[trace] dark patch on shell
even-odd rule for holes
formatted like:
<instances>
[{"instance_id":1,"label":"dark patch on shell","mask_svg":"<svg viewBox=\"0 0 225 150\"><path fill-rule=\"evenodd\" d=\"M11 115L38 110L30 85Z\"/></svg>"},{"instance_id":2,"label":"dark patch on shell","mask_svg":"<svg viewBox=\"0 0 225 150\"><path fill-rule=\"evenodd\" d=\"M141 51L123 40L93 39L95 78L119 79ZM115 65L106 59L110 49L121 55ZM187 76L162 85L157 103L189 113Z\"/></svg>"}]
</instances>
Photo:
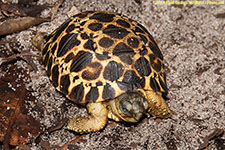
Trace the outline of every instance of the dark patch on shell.
<instances>
[{"instance_id":1,"label":"dark patch on shell","mask_svg":"<svg viewBox=\"0 0 225 150\"><path fill-rule=\"evenodd\" d=\"M127 41L128 45L134 48L137 48L139 45L139 40L135 37L131 37L127 39Z\"/></svg>"},{"instance_id":2,"label":"dark patch on shell","mask_svg":"<svg viewBox=\"0 0 225 150\"><path fill-rule=\"evenodd\" d=\"M160 58L162 60L163 60L163 56L158 46L151 42L149 43L149 47L151 50L155 55L156 56Z\"/></svg>"},{"instance_id":3,"label":"dark patch on shell","mask_svg":"<svg viewBox=\"0 0 225 150\"><path fill-rule=\"evenodd\" d=\"M46 66L47 65L49 58L50 52L48 50L47 53L44 57L43 55L43 63L46 68Z\"/></svg>"},{"instance_id":4,"label":"dark patch on shell","mask_svg":"<svg viewBox=\"0 0 225 150\"><path fill-rule=\"evenodd\" d=\"M58 38L59 36L65 29L72 20L70 19L66 20L60 27L58 27L54 35L52 43L53 42L55 42Z\"/></svg>"},{"instance_id":5,"label":"dark patch on shell","mask_svg":"<svg viewBox=\"0 0 225 150\"><path fill-rule=\"evenodd\" d=\"M75 25L73 23L69 25L69 26L66 30L67 34L68 33L72 32L75 28Z\"/></svg>"},{"instance_id":6,"label":"dark patch on shell","mask_svg":"<svg viewBox=\"0 0 225 150\"><path fill-rule=\"evenodd\" d=\"M75 57L75 56L72 51L71 53L67 55L65 59L65 63L67 63Z\"/></svg>"},{"instance_id":7,"label":"dark patch on shell","mask_svg":"<svg viewBox=\"0 0 225 150\"><path fill-rule=\"evenodd\" d=\"M106 53L100 54L96 53L96 58L100 60L103 60L110 59L110 56L108 56L108 53Z\"/></svg>"},{"instance_id":8,"label":"dark patch on shell","mask_svg":"<svg viewBox=\"0 0 225 150\"><path fill-rule=\"evenodd\" d=\"M144 79L143 78L141 79L138 77L136 73L132 70L127 70L124 75L122 82L127 83L132 85L132 90L134 85L136 88L143 88L144 87L143 82Z\"/></svg>"},{"instance_id":9,"label":"dark patch on shell","mask_svg":"<svg viewBox=\"0 0 225 150\"><path fill-rule=\"evenodd\" d=\"M97 83L96 81L96 86L102 86L104 84L100 81L98 81Z\"/></svg>"},{"instance_id":10,"label":"dark patch on shell","mask_svg":"<svg viewBox=\"0 0 225 150\"><path fill-rule=\"evenodd\" d=\"M120 89L124 91L131 91L133 88L132 84L124 82L118 81L117 80L117 84Z\"/></svg>"},{"instance_id":11,"label":"dark patch on shell","mask_svg":"<svg viewBox=\"0 0 225 150\"><path fill-rule=\"evenodd\" d=\"M89 38L89 36L85 33L81 33L81 35L80 35L83 40L85 40Z\"/></svg>"},{"instance_id":12,"label":"dark patch on shell","mask_svg":"<svg viewBox=\"0 0 225 150\"><path fill-rule=\"evenodd\" d=\"M117 24L122 26L126 28L130 28L130 24L124 20L120 19L119 18L116 22Z\"/></svg>"},{"instance_id":13,"label":"dark patch on shell","mask_svg":"<svg viewBox=\"0 0 225 150\"><path fill-rule=\"evenodd\" d=\"M119 57L123 62L130 65L132 62L133 55L135 54L134 50L127 46L125 43L121 42L120 43L116 45L113 51L113 55L115 55Z\"/></svg>"},{"instance_id":14,"label":"dark patch on shell","mask_svg":"<svg viewBox=\"0 0 225 150\"><path fill-rule=\"evenodd\" d=\"M88 25L88 28L93 31L97 31L101 30L101 29L103 25L99 23L92 23Z\"/></svg>"},{"instance_id":15,"label":"dark patch on shell","mask_svg":"<svg viewBox=\"0 0 225 150\"><path fill-rule=\"evenodd\" d=\"M81 70L88 64L92 61L93 55L91 53L83 51L80 51L74 58L72 63L71 65L70 72L79 72Z\"/></svg>"},{"instance_id":16,"label":"dark patch on shell","mask_svg":"<svg viewBox=\"0 0 225 150\"><path fill-rule=\"evenodd\" d=\"M114 41L112 39L105 37L101 38L99 41L99 45L104 48L108 48L113 45Z\"/></svg>"},{"instance_id":17,"label":"dark patch on shell","mask_svg":"<svg viewBox=\"0 0 225 150\"><path fill-rule=\"evenodd\" d=\"M168 90L167 86L163 81L159 75L159 82L163 90L166 91Z\"/></svg>"},{"instance_id":18,"label":"dark patch on shell","mask_svg":"<svg viewBox=\"0 0 225 150\"><path fill-rule=\"evenodd\" d=\"M120 77L122 76L124 70L124 66L121 64L114 61L110 61L105 68L103 75L103 77L107 80L112 81L112 82L116 80Z\"/></svg>"},{"instance_id":19,"label":"dark patch on shell","mask_svg":"<svg viewBox=\"0 0 225 150\"><path fill-rule=\"evenodd\" d=\"M141 57L135 62L134 66L140 76L146 76L150 75L151 71L151 69L149 63L147 59L143 57Z\"/></svg>"},{"instance_id":20,"label":"dark patch on shell","mask_svg":"<svg viewBox=\"0 0 225 150\"><path fill-rule=\"evenodd\" d=\"M51 49L51 52L54 56L55 51L57 47L57 43L55 43Z\"/></svg>"},{"instance_id":21,"label":"dark patch on shell","mask_svg":"<svg viewBox=\"0 0 225 150\"><path fill-rule=\"evenodd\" d=\"M106 83L106 85L104 86L102 98L105 100L111 99L115 97L115 91L111 86L110 84Z\"/></svg>"},{"instance_id":22,"label":"dark patch on shell","mask_svg":"<svg viewBox=\"0 0 225 150\"><path fill-rule=\"evenodd\" d=\"M52 70L52 78L53 84L56 88L58 85L59 71L59 65L55 65Z\"/></svg>"},{"instance_id":23,"label":"dark patch on shell","mask_svg":"<svg viewBox=\"0 0 225 150\"><path fill-rule=\"evenodd\" d=\"M96 102L96 101L99 96L98 88L96 87L91 87L90 91L88 92L85 98L85 101L88 102Z\"/></svg>"},{"instance_id":24,"label":"dark patch on shell","mask_svg":"<svg viewBox=\"0 0 225 150\"><path fill-rule=\"evenodd\" d=\"M49 44L46 44L42 51L42 55L44 56L47 52L49 48L49 45L52 43L47 43Z\"/></svg>"},{"instance_id":25,"label":"dark patch on shell","mask_svg":"<svg viewBox=\"0 0 225 150\"><path fill-rule=\"evenodd\" d=\"M78 17L82 19L82 18L85 18L88 14L91 13L91 11L87 12L80 13L73 16L75 18ZM93 11L92 12L93 12Z\"/></svg>"},{"instance_id":26,"label":"dark patch on shell","mask_svg":"<svg viewBox=\"0 0 225 150\"><path fill-rule=\"evenodd\" d=\"M90 17L90 19L95 19L101 22L112 22L113 21L113 17L116 15L112 14L109 14L101 12L100 12L98 13L97 13Z\"/></svg>"},{"instance_id":27,"label":"dark patch on shell","mask_svg":"<svg viewBox=\"0 0 225 150\"><path fill-rule=\"evenodd\" d=\"M150 86L155 92L160 91L160 88L156 80L154 79L156 78L150 77Z\"/></svg>"},{"instance_id":28,"label":"dark patch on shell","mask_svg":"<svg viewBox=\"0 0 225 150\"><path fill-rule=\"evenodd\" d=\"M63 36L59 43L59 47L57 53L57 57L60 57L64 55L71 49L74 47L79 45L80 43L79 39L78 41L77 39L77 35L79 34L70 33L72 34L68 34L64 36Z\"/></svg>"},{"instance_id":29,"label":"dark patch on shell","mask_svg":"<svg viewBox=\"0 0 225 150\"><path fill-rule=\"evenodd\" d=\"M122 39L130 33L130 32L123 28L115 26L116 25L108 25L103 31L103 33L111 37L111 38Z\"/></svg>"},{"instance_id":30,"label":"dark patch on shell","mask_svg":"<svg viewBox=\"0 0 225 150\"><path fill-rule=\"evenodd\" d=\"M93 40L89 39L84 45L84 48L87 49L94 51L95 51L96 47L95 49Z\"/></svg>"},{"instance_id":31,"label":"dark patch on shell","mask_svg":"<svg viewBox=\"0 0 225 150\"><path fill-rule=\"evenodd\" d=\"M52 60L52 56L50 56L47 67L47 75L50 76L51 74Z\"/></svg>"},{"instance_id":32,"label":"dark patch on shell","mask_svg":"<svg viewBox=\"0 0 225 150\"><path fill-rule=\"evenodd\" d=\"M161 63L159 59L160 58L155 57L155 55L151 54L149 56L151 63L151 65L155 71L159 72L161 69Z\"/></svg>"},{"instance_id":33,"label":"dark patch on shell","mask_svg":"<svg viewBox=\"0 0 225 150\"><path fill-rule=\"evenodd\" d=\"M74 100L76 102L81 103L82 100L84 96L84 87L82 83L74 87L73 88L69 95L69 97L72 99L70 100Z\"/></svg>"},{"instance_id":34,"label":"dark patch on shell","mask_svg":"<svg viewBox=\"0 0 225 150\"><path fill-rule=\"evenodd\" d=\"M148 52L148 51L145 46L143 46L139 53L142 57L143 56L147 54Z\"/></svg>"},{"instance_id":35,"label":"dark patch on shell","mask_svg":"<svg viewBox=\"0 0 225 150\"><path fill-rule=\"evenodd\" d=\"M68 90L70 83L70 81L69 74L61 76L60 83L60 92L61 90L64 94L68 94Z\"/></svg>"},{"instance_id":36,"label":"dark patch on shell","mask_svg":"<svg viewBox=\"0 0 225 150\"><path fill-rule=\"evenodd\" d=\"M140 28L137 26L135 26L135 31L133 32L138 33L144 33L144 31Z\"/></svg>"},{"instance_id":37,"label":"dark patch on shell","mask_svg":"<svg viewBox=\"0 0 225 150\"><path fill-rule=\"evenodd\" d=\"M148 41L148 40L144 35L140 34L138 35L144 43L146 45Z\"/></svg>"}]
</instances>

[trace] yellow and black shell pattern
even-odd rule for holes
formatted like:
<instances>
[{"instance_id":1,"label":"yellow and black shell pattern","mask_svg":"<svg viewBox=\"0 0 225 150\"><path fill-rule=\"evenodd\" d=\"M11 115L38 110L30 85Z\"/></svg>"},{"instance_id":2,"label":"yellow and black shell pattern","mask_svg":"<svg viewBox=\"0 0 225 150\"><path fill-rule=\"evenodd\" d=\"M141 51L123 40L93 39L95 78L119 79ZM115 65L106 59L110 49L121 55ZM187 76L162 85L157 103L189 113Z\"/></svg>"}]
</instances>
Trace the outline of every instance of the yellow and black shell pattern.
<instances>
[{"instance_id":1,"label":"yellow and black shell pattern","mask_svg":"<svg viewBox=\"0 0 225 150\"><path fill-rule=\"evenodd\" d=\"M83 104L90 102L99 102L112 99L126 92L140 89L147 90L152 90L158 92L165 93L167 90L163 61L163 57L156 43L150 33L140 24L135 21L116 13L96 11L89 11L87 12L80 13L70 18L46 38L46 42L42 50L43 58L43 62L46 68L47 73L57 90L66 95L66 97L76 103Z\"/></svg>"}]
</instances>

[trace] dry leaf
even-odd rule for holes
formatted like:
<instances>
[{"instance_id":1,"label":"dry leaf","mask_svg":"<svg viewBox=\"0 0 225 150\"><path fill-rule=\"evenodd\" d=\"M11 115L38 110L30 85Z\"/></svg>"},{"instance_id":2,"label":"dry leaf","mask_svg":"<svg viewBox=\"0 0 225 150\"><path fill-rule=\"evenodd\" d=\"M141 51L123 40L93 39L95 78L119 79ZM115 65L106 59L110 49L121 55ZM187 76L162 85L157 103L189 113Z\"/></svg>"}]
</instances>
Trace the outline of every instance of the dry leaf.
<instances>
[{"instance_id":1,"label":"dry leaf","mask_svg":"<svg viewBox=\"0 0 225 150\"><path fill-rule=\"evenodd\" d=\"M1 24L0 25L0 35L4 35L9 34L20 31L27 29L32 26L37 25L43 22L50 21L50 19L37 18L31 17L24 17L20 18L9 20L6 21Z\"/></svg>"},{"instance_id":2,"label":"dry leaf","mask_svg":"<svg viewBox=\"0 0 225 150\"><path fill-rule=\"evenodd\" d=\"M26 71L21 68L19 69L16 65L12 64L7 70L7 74L6 74L0 78L0 98L1 96L0 105L0 121L0 141L3 141L5 150L9 148L9 144L12 145L16 145L25 144L29 142L32 138L34 139L39 136L41 132L44 132L40 128L40 123L37 121L31 116L27 114L28 111L26 107L25 100L28 101L34 101L35 99L31 94L26 88L23 82L24 82L25 78L26 78L30 77L26 73Z\"/></svg>"},{"instance_id":3,"label":"dry leaf","mask_svg":"<svg viewBox=\"0 0 225 150\"><path fill-rule=\"evenodd\" d=\"M70 146L75 144L84 137L87 135L82 135L69 142L63 145L60 149L61 150L65 150L69 149Z\"/></svg>"},{"instance_id":4,"label":"dry leaf","mask_svg":"<svg viewBox=\"0 0 225 150\"><path fill-rule=\"evenodd\" d=\"M209 141L223 134L225 132L223 131L225 130L216 128L212 133L207 136L203 138L204 143L200 144L199 149L201 150L207 147L209 143Z\"/></svg>"},{"instance_id":5,"label":"dry leaf","mask_svg":"<svg viewBox=\"0 0 225 150\"><path fill-rule=\"evenodd\" d=\"M214 16L217 18L225 18L225 12L221 13L219 13Z\"/></svg>"},{"instance_id":6,"label":"dry leaf","mask_svg":"<svg viewBox=\"0 0 225 150\"><path fill-rule=\"evenodd\" d=\"M8 16L6 17L17 16L26 16L26 13L23 8L22 10L21 7L17 4L8 3L10 4L6 3L4 3L0 2L0 9L4 15Z\"/></svg>"},{"instance_id":7,"label":"dry leaf","mask_svg":"<svg viewBox=\"0 0 225 150\"><path fill-rule=\"evenodd\" d=\"M27 16L36 17L36 16L40 15L40 13L45 9L49 7L46 5L35 5L29 1L19 1L19 3L18 4L12 3L4 3L0 2L0 9L3 14L8 17L17 16Z\"/></svg>"},{"instance_id":8,"label":"dry leaf","mask_svg":"<svg viewBox=\"0 0 225 150\"><path fill-rule=\"evenodd\" d=\"M53 9L53 14L56 14L58 11L59 7L63 4L64 0L60 0L60 2L56 5L54 11Z\"/></svg>"}]
</instances>

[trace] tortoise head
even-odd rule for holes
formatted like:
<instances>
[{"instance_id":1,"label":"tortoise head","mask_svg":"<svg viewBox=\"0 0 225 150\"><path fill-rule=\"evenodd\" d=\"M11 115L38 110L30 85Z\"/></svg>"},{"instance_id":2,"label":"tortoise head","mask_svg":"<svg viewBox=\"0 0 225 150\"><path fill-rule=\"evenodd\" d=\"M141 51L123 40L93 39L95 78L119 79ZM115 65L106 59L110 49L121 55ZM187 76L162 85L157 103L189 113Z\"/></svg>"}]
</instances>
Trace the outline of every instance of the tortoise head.
<instances>
[{"instance_id":1,"label":"tortoise head","mask_svg":"<svg viewBox=\"0 0 225 150\"><path fill-rule=\"evenodd\" d=\"M32 39L32 43L37 49L42 50L44 46L46 41L46 37L48 36L48 33L44 32L38 32Z\"/></svg>"},{"instance_id":2,"label":"tortoise head","mask_svg":"<svg viewBox=\"0 0 225 150\"><path fill-rule=\"evenodd\" d=\"M119 117L122 120L128 122L134 122L132 123L138 122L143 115L149 107L148 101L147 100L141 93L137 92L128 92L124 94L123 94L112 100L108 103L110 104L112 113Z\"/></svg>"}]
</instances>

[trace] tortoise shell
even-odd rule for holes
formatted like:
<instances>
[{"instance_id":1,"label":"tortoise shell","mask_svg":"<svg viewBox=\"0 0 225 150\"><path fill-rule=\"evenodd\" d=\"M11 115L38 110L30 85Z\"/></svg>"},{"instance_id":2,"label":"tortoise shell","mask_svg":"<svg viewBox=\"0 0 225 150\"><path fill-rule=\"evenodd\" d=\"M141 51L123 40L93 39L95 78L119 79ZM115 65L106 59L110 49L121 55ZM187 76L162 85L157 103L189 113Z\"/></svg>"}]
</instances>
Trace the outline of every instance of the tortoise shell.
<instances>
[{"instance_id":1,"label":"tortoise shell","mask_svg":"<svg viewBox=\"0 0 225 150\"><path fill-rule=\"evenodd\" d=\"M57 90L65 94L67 98L77 103L83 104L91 102L99 102L112 99L128 91L141 90L151 90L163 93L167 91L167 87L164 70L163 57L158 46L149 32L140 24L133 20L119 14L107 12L93 11L80 13L70 18L46 38L46 42L42 50L43 58L43 62L46 68L48 76L49 76Z\"/></svg>"}]
</instances>

